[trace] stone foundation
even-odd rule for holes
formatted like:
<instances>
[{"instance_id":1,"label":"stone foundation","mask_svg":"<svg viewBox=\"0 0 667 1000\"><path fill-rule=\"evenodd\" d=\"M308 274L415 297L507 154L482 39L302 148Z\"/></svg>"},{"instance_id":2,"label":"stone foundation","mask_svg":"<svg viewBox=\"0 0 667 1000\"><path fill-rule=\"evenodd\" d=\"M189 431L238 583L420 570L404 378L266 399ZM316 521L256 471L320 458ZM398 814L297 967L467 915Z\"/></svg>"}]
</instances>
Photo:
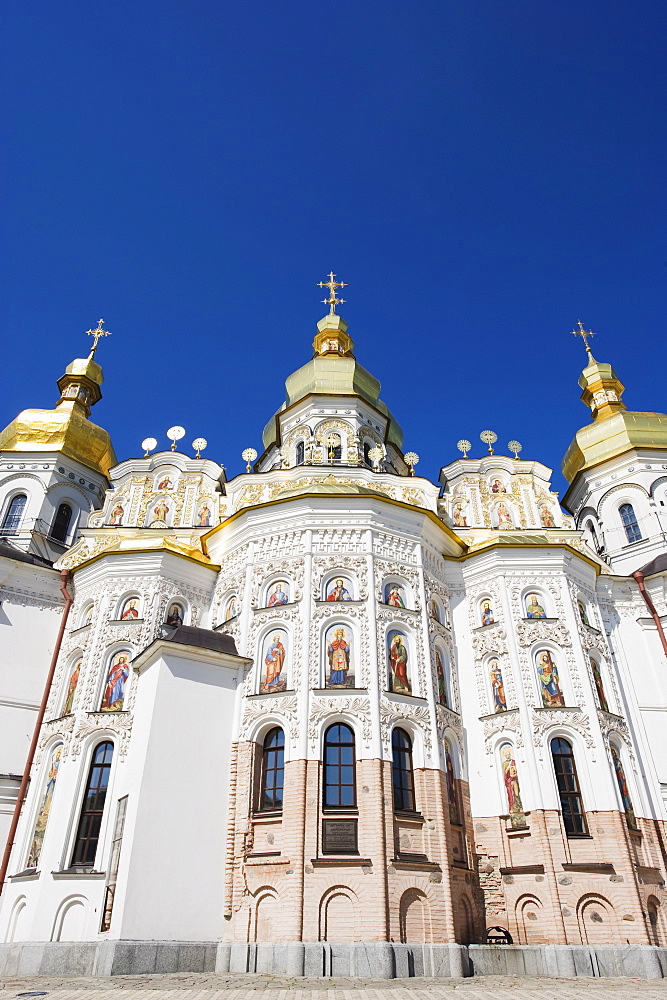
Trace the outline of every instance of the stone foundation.
<instances>
[{"instance_id":1,"label":"stone foundation","mask_svg":"<svg viewBox=\"0 0 667 1000\"><path fill-rule=\"evenodd\" d=\"M297 977L356 977L362 979L384 979L417 977L456 978L487 975L544 976L568 978L583 977L628 977L648 979L667 978L667 948L651 946L517 945L506 946L441 944L402 944L386 942L287 942L250 944L226 942L102 941L94 942L35 942L0 944L0 976L105 976L180 972L265 973Z\"/></svg>"}]
</instances>

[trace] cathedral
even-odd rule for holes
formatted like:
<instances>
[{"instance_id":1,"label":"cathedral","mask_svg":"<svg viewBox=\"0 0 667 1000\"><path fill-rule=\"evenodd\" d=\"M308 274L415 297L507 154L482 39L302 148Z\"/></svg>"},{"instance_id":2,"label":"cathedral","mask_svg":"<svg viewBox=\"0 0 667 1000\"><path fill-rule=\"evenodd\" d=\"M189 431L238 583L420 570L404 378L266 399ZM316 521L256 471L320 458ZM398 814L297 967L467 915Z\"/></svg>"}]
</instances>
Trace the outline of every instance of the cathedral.
<instances>
[{"instance_id":1,"label":"cathedral","mask_svg":"<svg viewBox=\"0 0 667 1000\"><path fill-rule=\"evenodd\" d=\"M311 358L286 378L284 403L263 428L263 454L245 450L246 471L228 481L221 464L180 449L183 428L170 428L165 450L147 438L142 455L117 461L109 434L90 420L103 380L97 342L107 334L100 320L89 357L72 361L59 380L56 408L23 410L0 434L0 839L6 846L0 872L0 973L110 974L181 970L379 977L527 972L554 975L667 976L667 638L667 415L626 410L622 384L612 364L595 360L582 326L587 362L578 381L589 417L564 454L565 493L561 504L540 461L494 451L495 433L484 431L480 458L466 440L435 483L416 474L417 454L403 451L401 426L380 396L380 382L357 361L332 273L326 283L329 312L317 324Z\"/></svg>"}]
</instances>

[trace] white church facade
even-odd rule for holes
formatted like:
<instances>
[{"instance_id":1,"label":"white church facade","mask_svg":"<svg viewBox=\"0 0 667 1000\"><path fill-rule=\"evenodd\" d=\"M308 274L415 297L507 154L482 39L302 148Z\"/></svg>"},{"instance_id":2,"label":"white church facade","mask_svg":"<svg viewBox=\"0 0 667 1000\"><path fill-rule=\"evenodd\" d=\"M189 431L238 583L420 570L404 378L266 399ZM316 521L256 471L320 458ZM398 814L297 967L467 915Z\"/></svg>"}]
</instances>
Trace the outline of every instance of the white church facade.
<instances>
[{"instance_id":1,"label":"white church facade","mask_svg":"<svg viewBox=\"0 0 667 1000\"><path fill-rule=\"evenodd\" d=\"M626 411L616 371L589 355L580 383L592 419L576 436L565 457L565 514L541 462L494 454L459 458L442 469L438 485L415 474L416 454L403 452L401 428L381 398L379 382L357 362L331 277L331 312L318 324L312 359L287 378L285 402L264 429L264 453L248 455L248 471L229 481L217 463L170 449L116 463L109 436L88 419L103 377L94 355L68 366L55 410L26 410L0 434L0 833L8 838L0 900L0 971L148 972L172 969L368 975L452 975L530 968L554 974L667 975L666 873L667 721L667 416Z\"/></svg>"}]
</instances>

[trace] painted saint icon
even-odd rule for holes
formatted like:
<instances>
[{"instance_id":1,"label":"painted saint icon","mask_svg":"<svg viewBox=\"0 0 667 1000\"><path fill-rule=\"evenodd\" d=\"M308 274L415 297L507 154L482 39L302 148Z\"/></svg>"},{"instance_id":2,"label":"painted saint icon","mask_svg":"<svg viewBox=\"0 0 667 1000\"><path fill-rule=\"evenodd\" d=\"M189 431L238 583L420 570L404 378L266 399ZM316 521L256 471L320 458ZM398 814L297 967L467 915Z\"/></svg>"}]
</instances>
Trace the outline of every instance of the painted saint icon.
<instances>
[{"instance_id":1,"label":"painted saint icon","mask_svg":"<svg viewBox=\"0 0 667 1000\"><path fill-rule=\"evenodd\" d=\"M582 601L578 601L577 603L580 619L583 624L590 627L590 621L589 621L585 605Z\"/></svg>"},{"instance_id":2,"label":"painted saint icon","mask_svg":"<svg viewBox=\"0 0 667 1000\"><path fill-rule=\"evenodd\" d=\"M466 506L464 502L459 501L454 504L452 515L454 526L460 527L467 526L466 510Z\"/></svg>"},{"instance_id":3,"label":"painted saint icon","mask_svg":"<svg viewBox=\"0 0 667 1000\"><path fill-rule=\"evenodd\" d=\"M522 828L526 826L526 819L521 798L517 769L513 754L513 748L508 742L501 746L500 750L503 773L503 777L507 798L510 821L512 828Z\"/></svg>"},{"instance_id":4,"label":"painted saint icon","mask_svg":"<svg viewBox=\"0 0 667 1000\"><path fill-rule=\"evenodd\" d=\"M173 490L173 483L170 477L167 475L158 483L157 488L159 490Z\"/></svg>"},{"instance_id":5,"label":"painted saint icon","mask_svg":"<svg viewBox=\"0 0 667 1000\"><path fill-rule=\"evenodd\" d=\"M506 505L502 502L497 504L496 510L498 521L498 526L502 528L513 527L513 522L512 517L510 512Z\"/></svg>"},{"instance_id":6,"label":"painted saint icon","mask_svg":"<svg viewBox=\"0 0 667 1000\"><path fill-rule=\"evenodd\" d=\"M109 523L111 525L117 526L121 524L124 513L124 507L122 503L118 502L111 513Z\"/></svg>"},{"instance_id":7,"label":"painted saint icon","mask_svg":"<svg viewBox=\"0 0 667 1000\"><path fill-rule=\"evenodd\" d=\"M62 744L58 744L52 751L48 769L46 786L40 803L26 868L36 868L38 864L51 807L63 749Z\"/></svg>"},{"instance_id":8,"label":"painted saint icon","mask_svg":"<svg viewBox=\"0 0 667 1000\"><path fill-rule=\"evenodd\" d=\"M165 621L166 625L173 627L177 627L183 624L183 608L179 603L175 602L170 605Z\"/></svg>"},{"instance_id":9,"label":"painted saint icon","mask_svg":"<svg viewBox=\"0 0 667 1000\"><path fill-rule=\"evenodd\" d=\"M530 619L539 618L546 618L547 616L544 607L539 602L537 594L530 594L526 599L526 617Z\"/></svg>"},{"instance_id":10,"label":"painted saint icon","mask_svg":"<svg viewBox=\"0 0 667 1000\"><path fill-rule=\"evenodd\" d=\"M448 807L450 823L456 825L460 825L460 815L458 803L458 799L453 766L451 755L450 744L446 740L444 743L445 767L445 771Z\"/></svg>"},{"instance_id":11,"label":"painted saint icon","mask_svg":"<svg viewBox=\"0 0 667 1000\"><path fill-rule=\"evenodd\" d=\"M435 654L435 659L437 686L438 698L439 704L448 707L445 673L443 665L441 651L436 647Z\"/></svg>"},{"instance_id":12,"label":"painted saint icon","mask_svg":"<svg viewBox=\"0 0 667 1000\"><path fill-rule=\"evenodd\" d=\"M94 609L94 605L90 605L90 606L86 611L85 618L83 624L85 626L89 626L92 622L93 615Z\"/></svg>"},{"instance_id":13,"label":"painted saint icon","mask_svg":"<svg viewBox=\"0 0 667 1000\"><path fill-rule=\"evenodd\" d=\"M139 618L139 612L138 608L139 602L137 598L130 598L124 603L120 617L121 620L133 620Z\"/></svg>"},{"instance_id":14,"label":"painted saint icon","mask_svg":"<svg viewBox=\"0 0 667 1000\"><path fill-rule=\"evenodd\" d=\"M237 600L236 595L232 595L229 599L226 606L225 615L225 621L228 621L235 617L238 613L237 604Z\"/></svg>"},{"instance_id":15,"label":"painted saint icon","mask_svg":"<svg viewBox=\"0 0 667 1000\"><path fill-rule=\"evenodd\" d=\"M211 510L207 503L203 503L199 509L197 522L197 526L210 526L211 520Z\"/></svg>"},{"instance_id":16,"label":"painted saint icon","mask_svg":"<svg viewBox=\"0 0 667 1000\"><path fill-rule=\"evenodd\" d=\"M388 632L387 640L391 690L396 693L412 695L412 688L409 673L409 654L404 634L396 630Z\"/></svg>"},{"instance_id":17,"label":"painted saint icon","mask_svg":"<svg viewBox=\"0 0 667 1000\"><path fill-rule=\"evenodd\" d=\"M609 712L608 704L604 690L600 668L600 667L596 659L591 655L589 659L594 680L596 690L600 707L602 711Z\"/></svg>"},{"instance_id":18,"label":"painted saint icon","mask_svg":"<svg viewBox=\"0 0 667 1000\"><path fill-rule=\"evenodd\" d=\"M338 577L330 583L327 593L326 600L330 602L343 601L352 601L349 579Z\"/></svg>"},{"instance_id":19,"label":"painted saint icon","mask_svg":"<svg viewBox=\"0 0 667 1000\"><path fill-rule=\"evenodd\" d=\"M354 687L354 666L352 660L352 639L347 629L340 625L333 625L327 630L326 637L327 658L329 671L324 685L328 688L347 688Z\"/></svg>"},{"instance_id":20,"label":"painted saint icon","mask_svg":"<svg viewBox=\"0 0 667 1000\"><path fill-rule=\"evenodd\" d=\"M432 599L429 603L429 613L430 617L439 623L441 623L441 615L439 606L436 600Z\"/></svg>"},{"instance_id":21,"label":"painted saint icon","mask_svg":"<svg viewBox=\"0 0 667 1000\"><path fill-rule=\"evenodd\" d=\"M539 507L541 524L545 527L551 528L556 527L556 524L552 513L548 505L544 504Z\"/></svg>"},{"instance_id":22,"label":"painted saint icon","mask_svg":"<svg viewBox=\"0 0 667 1000\"><path fill-rule=\"evenodd\" d=\"M125 685L129 674L129 654L124 652L116 655L110 667L108 674L100 707L100 712L108 712L121 711L123 707Z\"/></svg>"},{"instance_id":23,"label":"painted saint icon","mask_svg":"<svg viewBox=\"0 0 667 1000\"><path fill-rule=\"evenodd\" d=\"M289 603L289 586L286 581L277 581L272 587L271 593L268 598L267 606L271 607L283 605Z\"/></svg>"},{"instance_id":24,"label":"painted saint icon","mask_svg":"<svg viewBox=\"0 0 667 1000\"><path fill-rule=\"evenodd\" d=\"M549 650L543 650L536 653L538 675L540 683L542 698L544 707L561 707L565 705L564 697L559 682L558 669Z\"/></svg>"},{"instance_id":25,"label":"painted saint icon","mask_svg":"<svg viewBox=\"0 0 667 1000\"><path fill-rule=\"evenodd\" d=\"M494 713L498 713L507 711L506 699L504 685L501 668L497 657L492 657L489 661L488 665L492 696Z\"/></svg>"},{"instance_id":26,"label":"painted saint icon","mask_svg":"<svg viewBox=\"0 0 667 1000\"><path fill-rule=\"evenodd\" d=\"M169 507L164 499L159 499L153 511L156 520L159 521L166 522L169 512Z\"/></svg>"},{"instance_id":27,"label":"painted saint icon","mask_svg":"<svg viewBox=\"0 0 667 1000\"><path fill-rule=\"evenodd\" d=\"M80 674L82 664L82 660L80 658L76 663L69 679L68 688L62 712L63 716L71 714L74 697Z\"/></svg>"},{"instance_id":28,"label":"painted saint icon","mask_svg":"<svg viewBox=\"0 0 667 1000\"><path fill-rule=\"evenodd\" d=\"M264 675L260 685L260 693L273 693L285 691L287 686L285 671L287 636L285 630L279 629L270 634L265 640L263 657L264 667Z\"/></svg>"},{"instance_id":29,"label":"painted saint icon","mask_svg":"<svg viewBox=\"0 0 667 1000\"><path fill-rule=\"evenodd\" d=\"M638 825L629 793L628 785L623 766L618 750L612 743L610 749L620 795L626 819L627 826L633 830L638 830Z\"/></svg>"},{"instance_id":30,"label":"painted saint icon","mask_svg":"<svg viewBox=\"0 0 667 1000\"><path fill-rule=\"evenodd\" d=\"M404 588L399 584L395 582L392 582L385 585L384 597L385 603L393 607L404 608L406 607L404 596L405 596Z\"/></svg>"},{"instance_id":31,"label":"painted saint icon","mask_svg":"<svg viewBox=\"0 0 667 1000\"><path fill-rule=\"evenodd\" d=\"M491 488L492 493L497 494L504 494L507 492L505 487L500 479L497 478L492 481Z\"/></svg>"},{"instance_id":32,"label":"painted saint icon","mask_svg":"<svg viewBox=\"0 0 667 1000\"><path fill-rule=\"evenodd\" d=\"M481 622L482 626L491 624L495 622L494 612L490 602L488 599L483 599L481 606Z\"/></svg>"}]
</instances>

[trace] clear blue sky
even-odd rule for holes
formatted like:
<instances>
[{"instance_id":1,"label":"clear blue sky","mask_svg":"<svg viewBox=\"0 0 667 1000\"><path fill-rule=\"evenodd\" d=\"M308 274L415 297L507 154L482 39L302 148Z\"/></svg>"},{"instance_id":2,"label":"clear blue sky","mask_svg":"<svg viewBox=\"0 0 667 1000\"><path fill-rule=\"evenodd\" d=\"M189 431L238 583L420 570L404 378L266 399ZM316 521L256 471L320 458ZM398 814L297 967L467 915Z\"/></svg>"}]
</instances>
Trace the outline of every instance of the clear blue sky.
<instances>
[{"instance_id":1,"label":"clear blue sky","mask_svg":"<svg viewBox=\"0 0 667 1000\"><path fill-rule=\"evenodd\" d=\"M343 310L360 361L383 382L383 397L405 429L405 446L421 454L420 473L434 477L465 436L483 453L478 434L487 427L524 443L523 455L556 468L575 430L588 419L576 382L586 354L570 332L579 317L596 332L595 355L616 365L631 409L664 410L666 81L667 8L662 2L483 0L341 0L337 3L200 0L196 2L6 0L2 6L3 266L0 300L2 339L2 425L26 406L53 406L56 380L68 360L89 350L84 332L102 315L113 333L98 349L107 380L93 418L111 431L119 459L138 453L141 440L178 423L209 440L207 456L241 472L240 450L251 444L261 451L261 428L282 401L284 376L309 359L316 322L325 310L317 284L331 268L348 283Z\"/></svg>"}]
</instances>

